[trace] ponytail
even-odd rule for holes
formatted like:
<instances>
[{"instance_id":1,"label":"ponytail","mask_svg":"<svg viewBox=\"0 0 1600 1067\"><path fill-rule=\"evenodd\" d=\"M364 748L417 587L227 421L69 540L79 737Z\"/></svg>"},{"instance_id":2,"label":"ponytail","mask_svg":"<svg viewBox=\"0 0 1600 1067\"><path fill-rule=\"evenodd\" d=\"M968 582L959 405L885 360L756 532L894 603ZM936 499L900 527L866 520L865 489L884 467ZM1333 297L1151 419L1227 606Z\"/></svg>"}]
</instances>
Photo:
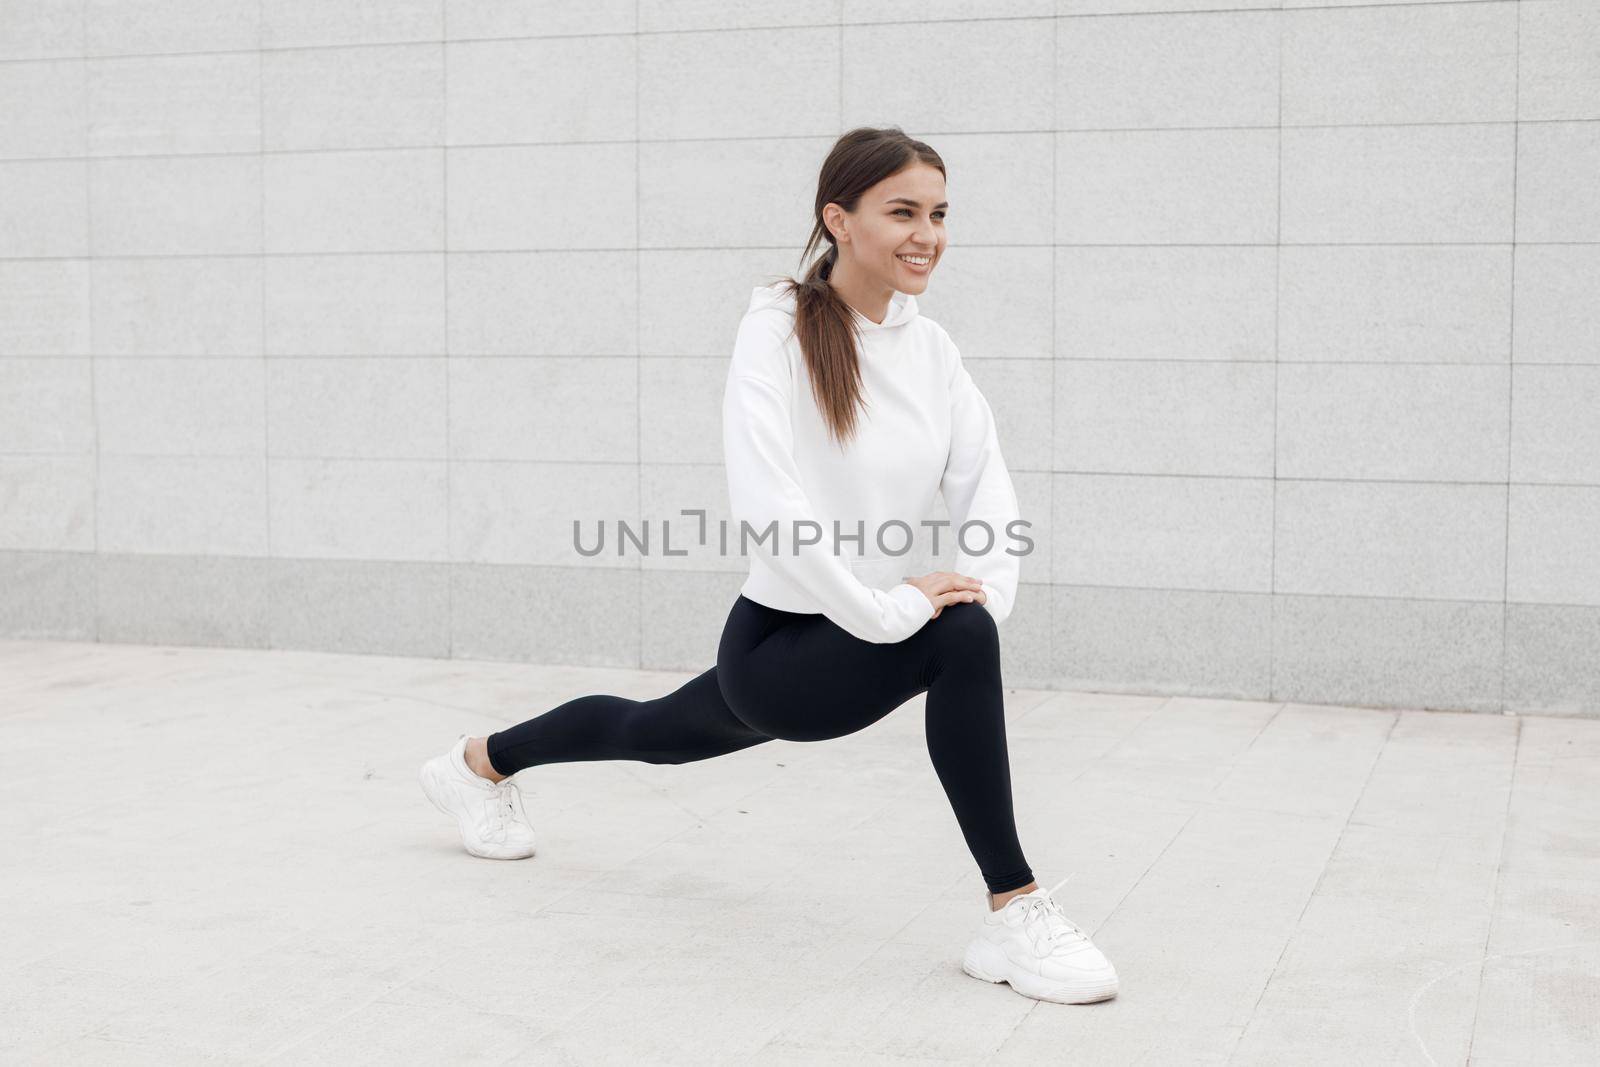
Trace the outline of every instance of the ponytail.
<instances>
[{"instance_id":1,"label":"ponytail","mask_svg":"<svg viewBox=\"0 0 1600 1067\"><path fill-rule=\"evenodd\" d=\"M864 191L919 161L945 170L941 157L927 144L911 138L896 127L882 129L861 127L839 137L821 168L814 207L814 226L801 255L801 263L824 241L830 247L812 263L801 279L786 276L777 283L783 291L795 294L795 329L809 374L816 403L831 434L841 449L854 434L864 391L858 353L859 332L850 307L828 280L839 255L837 241L823 220L823 208L834 202L846 211L854 211Z\"/></svg>"}]
</instances>

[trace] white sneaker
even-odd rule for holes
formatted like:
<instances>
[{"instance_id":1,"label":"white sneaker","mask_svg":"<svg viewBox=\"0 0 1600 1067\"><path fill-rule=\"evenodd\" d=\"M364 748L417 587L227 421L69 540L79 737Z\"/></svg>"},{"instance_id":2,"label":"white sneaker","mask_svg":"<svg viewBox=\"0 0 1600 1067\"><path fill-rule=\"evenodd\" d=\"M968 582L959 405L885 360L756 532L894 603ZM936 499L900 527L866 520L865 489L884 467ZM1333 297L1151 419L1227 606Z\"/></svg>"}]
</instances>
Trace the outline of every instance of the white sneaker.
<instances>
[{"instance_id":1,"label":"white sneaker","mask_svg":"<svg viewBox=\"0 0 1600 1067\"><path fill-rule=\"evenodd\" d=\"M462 733L449 751L426 761L420 769L419 778L424 793L437 808L456 819L466 850L475 856L498 859L520 859L535 854L534 830L523 808L520 790L509 776L498 782L490 781L470 769L463 758L468 734Z\"/></svg>"},{"instance_id":2,"label":"white sneaker","mask_svg":"<svg viewBox=\"0 0 1600 1067\"><path fill-rule=\"evenodd\" d=\"M1064 879L1050 890L1039 889L1012 897L1000 910L988 912L978 936L968 945L963 962L964 972L987 983L1007 983L1017 992L1035 999L1067 1004L1091 1003L1115 997L1119 983L1115 970L1082 929L1066 918L1052 893L1068 880Z\"/></svg>"}]
</instances>

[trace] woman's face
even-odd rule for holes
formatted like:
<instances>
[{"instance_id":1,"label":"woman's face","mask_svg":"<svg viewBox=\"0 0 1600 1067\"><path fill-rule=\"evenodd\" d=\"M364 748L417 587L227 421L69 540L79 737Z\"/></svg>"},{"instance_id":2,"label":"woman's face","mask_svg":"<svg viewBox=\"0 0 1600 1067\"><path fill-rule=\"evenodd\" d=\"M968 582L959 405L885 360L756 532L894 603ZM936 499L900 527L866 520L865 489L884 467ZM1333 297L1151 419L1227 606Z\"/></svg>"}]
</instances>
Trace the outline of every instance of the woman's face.
<instances>
[{"instance_id":1,"label":"woman's face","mask_svg":"<svg viewBox=\"0 0 1600 1067\"><path fill-rule=\"evenodd\" d=\"M827 210L842 223L846 238L840 240L840 263L855 280L873 286L915 294L923 292L946 247L946 185L943 173L930 165L918 163L870 187L861 197L855 212L847 214L833 204ZM906 257L921 257L921 264L909 262ZM834 225L836 238L841 226Z\"/></svg>"}]
</instances>

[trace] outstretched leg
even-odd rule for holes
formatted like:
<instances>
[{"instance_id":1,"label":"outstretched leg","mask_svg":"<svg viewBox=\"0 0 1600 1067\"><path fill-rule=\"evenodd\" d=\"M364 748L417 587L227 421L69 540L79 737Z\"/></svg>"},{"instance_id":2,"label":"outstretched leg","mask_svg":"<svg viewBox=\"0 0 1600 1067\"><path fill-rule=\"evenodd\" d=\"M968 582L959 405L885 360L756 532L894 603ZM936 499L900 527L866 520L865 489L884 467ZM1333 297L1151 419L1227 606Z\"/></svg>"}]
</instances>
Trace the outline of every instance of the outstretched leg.
<instances>
[{"instance_id":1,"label":"outstretched leg","mask_svg":"<svg viewBox=\"0 0 1600 1067\"><path fill-rule=\"evenodd\" d=\"M642 701L604 694L579 696L524 722L487 736L487 756L494 771L508 776L530 766L550 763L601 760L631 760L662 764L677 764L710 758L756 745L772 738L749 727L730 710L719 688L715 666L663 697Z\"/></svg>"}]
</instances>

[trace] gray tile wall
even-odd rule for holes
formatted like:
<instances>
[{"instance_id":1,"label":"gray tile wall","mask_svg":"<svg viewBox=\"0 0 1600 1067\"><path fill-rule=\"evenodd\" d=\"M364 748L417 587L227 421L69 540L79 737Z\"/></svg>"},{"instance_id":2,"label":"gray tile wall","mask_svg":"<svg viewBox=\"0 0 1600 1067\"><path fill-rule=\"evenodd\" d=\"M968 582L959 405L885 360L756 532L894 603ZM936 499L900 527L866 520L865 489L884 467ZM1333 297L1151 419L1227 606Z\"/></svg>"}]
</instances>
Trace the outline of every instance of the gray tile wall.
<instances>
[{"instance_id":1,"label":"gray tile wall","mask_svg":"<svg viewBox=\"0 0 1600 1067\"><path fill-rule=\"evenodd\" d=\"M816 170L834 136L857 124L896 124L934 144L949 165L951 249L922 306L952 333L1002 421L1001 439L1039 543L1003 642L1015 684L1357 704L1600 713L1600 5L1587 0L1093 0L512 4L452 0L343 6L300 0L13 0L0 14L0 636L294 648L704 670L746 563L690 541L680 508L726 513L718 410L726 357L751 284L798 268ZM652 553L578 555L569 526L575 517L651 524ZM660 522L672 518L675 549L660 554Z\"/></svg>"}]
</instances>

